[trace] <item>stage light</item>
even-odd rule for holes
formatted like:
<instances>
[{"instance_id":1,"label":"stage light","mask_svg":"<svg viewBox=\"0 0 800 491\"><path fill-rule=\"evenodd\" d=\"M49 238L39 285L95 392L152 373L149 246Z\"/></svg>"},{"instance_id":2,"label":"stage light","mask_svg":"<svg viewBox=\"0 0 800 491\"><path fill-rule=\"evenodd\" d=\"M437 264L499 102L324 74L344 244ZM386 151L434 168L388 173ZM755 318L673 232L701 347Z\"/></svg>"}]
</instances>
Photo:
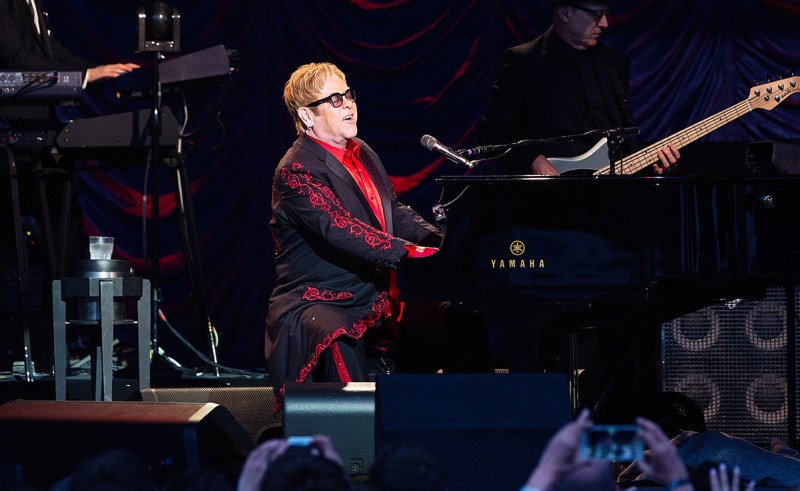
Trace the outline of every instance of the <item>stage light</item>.
<instances>
[{"instance_id":1,"label":"stage light","mask_svg":"<svg viewBox=\"0 0 800 491\"><path fill-rule=\"evenodd\" d=\"M177 8L171 7L164 2L156 1L147 8L141 6L138 10L138 36L137 51L142 52L180 52L180 14Z\"/></svg>"}]
</instances>

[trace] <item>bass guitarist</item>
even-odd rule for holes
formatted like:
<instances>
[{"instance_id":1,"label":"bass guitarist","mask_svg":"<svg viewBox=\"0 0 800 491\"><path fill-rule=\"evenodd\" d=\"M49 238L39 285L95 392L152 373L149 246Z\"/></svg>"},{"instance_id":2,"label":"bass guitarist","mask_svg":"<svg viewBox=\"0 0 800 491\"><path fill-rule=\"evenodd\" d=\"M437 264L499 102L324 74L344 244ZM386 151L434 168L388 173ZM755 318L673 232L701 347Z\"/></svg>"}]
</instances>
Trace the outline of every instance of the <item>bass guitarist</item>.
<instances>
[{"instance_id":1,"label":"bass guitarist","mask_svg":"<svg viewBox=\"0 0 800 491\"><path fill-rule=\"evenodd\" d=\"M593 130L631 127L635 126L630 114L627 93L631 73L630 62L626 54L599 43L599 38L608 26L609 1L600 0L544 0L553 7L553 24L545 33L528 43L508 49L504 54L498 75L492 87L489 102L481 122L478 139L480 145L503 144L525 139L540 139L582 134ZM557 145L517 147L498 161L506 174L525 174L556 175L560 172L542 154L552 157L569 157L581 155L598 142L599 138L596 134ZM650 167L655 174L667 172L677 164L681 154L675 145L669 144L657 150L659 159ZM622 148L621 154L630 153L631 149ZM607 156L607 149L598 149Z\"/></svg>"}]
</instances>

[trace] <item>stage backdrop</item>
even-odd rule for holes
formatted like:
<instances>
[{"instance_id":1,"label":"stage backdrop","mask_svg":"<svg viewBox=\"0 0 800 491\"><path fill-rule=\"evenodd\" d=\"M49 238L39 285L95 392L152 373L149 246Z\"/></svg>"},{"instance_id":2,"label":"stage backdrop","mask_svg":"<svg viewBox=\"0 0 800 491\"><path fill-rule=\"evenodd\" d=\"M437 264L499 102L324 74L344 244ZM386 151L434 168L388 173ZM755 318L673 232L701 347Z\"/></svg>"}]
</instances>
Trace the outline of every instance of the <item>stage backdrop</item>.
<instances>
[{"instance_id":1,"label":"stage backdrop","mask_svg":"<svg viewBox=\"0 0 800 491\"><path fill-rule=\"evenodd\" d=\"M247 368L263 366L263 329L273 277L272 264L273 247L268 229L271 179L276 164L295 138L293 126L281 101L283 85L294 68L311 61L332 61L345 71L350 85L358 90L359 134L382 156L401 199L428 217L438 197L437 175L465 173L464 169L421 147L419 137L429 133L453 148L474 146L477 126L503 49L542 34L550 22L550 10L539 0L172 0L181 13L181 52L185 54L219 44L238 51L238 71L228 84L189 93L185 150L211 318L220 334L219 359L226 365ZM796 0L621 0L614 3L605 42L630 54L633 67L631 103L645 141L656 141L747 98L750 87L800 66L800 6ZM79 55L102 62L149 62L149 57L136 53L136 10L145 0L45 0L53 32ZM141 268L143 253L141 197L145 178L144 165L117 169L105 158L102 169L79 173L86 232L115 236L118 254ZM163 311L174 325L206 351L193 326L189 289L176 220L173 173L161 170L160 285L163 292ZM707 136L706 141L746 142L756 140L797 141L800 134L800 96L795 96L771 111L753 112ZM138 104L116 101L110 88L91 89L80 112L84 116L129 111ZM185 366L201 366L166 329L159 329L162 346Z\"/></svg>"}]
</instances>

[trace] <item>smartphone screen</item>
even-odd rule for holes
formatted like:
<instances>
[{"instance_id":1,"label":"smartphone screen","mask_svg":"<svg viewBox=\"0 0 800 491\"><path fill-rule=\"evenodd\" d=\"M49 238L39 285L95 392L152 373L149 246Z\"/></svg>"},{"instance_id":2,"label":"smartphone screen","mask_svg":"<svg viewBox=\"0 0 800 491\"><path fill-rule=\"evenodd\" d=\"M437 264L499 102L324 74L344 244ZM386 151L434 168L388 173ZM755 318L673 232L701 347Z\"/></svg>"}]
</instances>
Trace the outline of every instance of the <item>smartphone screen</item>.
<instances>
[{"instance_id":1,"label":"smartphone screen","mask_svg":"<svg viewBox=\"0 0 800 491\"><path fill-rule=\"evenodd\" d=\"M289 436L287 439L287 443L291 446L296 446L307 447L311 445L313 441L313 436Z\"/></svg>"},{"instance_id":2,"label":"smartphone screen","mask_svg":"<svg viewBox=\"0 0 800 491\"><path fill-rule=\"evenodd\" d=\"M639 435L638 427L634 425L594 425L583 432L581 444L581 454L583 459L617 461L632 461L641 456L644 450L644 444Z\"/></svg>"}]
</instances>

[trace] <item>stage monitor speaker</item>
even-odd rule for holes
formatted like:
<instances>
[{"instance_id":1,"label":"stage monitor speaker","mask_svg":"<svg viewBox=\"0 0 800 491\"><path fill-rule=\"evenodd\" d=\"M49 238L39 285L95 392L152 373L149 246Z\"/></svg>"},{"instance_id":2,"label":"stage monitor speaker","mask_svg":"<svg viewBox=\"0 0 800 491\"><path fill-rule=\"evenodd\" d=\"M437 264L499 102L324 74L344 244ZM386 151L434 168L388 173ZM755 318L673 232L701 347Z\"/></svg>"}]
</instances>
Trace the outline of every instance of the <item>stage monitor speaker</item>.
<instances>
[{"instance_id":1,"label":"stage monitor speaker","mask_svg":"<svg viewBox=\"0 0 800 491\"><path fill-rule=\"evenodd\" d=\"M0 406L0 433L3 442L0 446L0 464L23 470L25 485L47 489L59 480L71 474L84 459L107 449L124 449L137 456L154 472L161 476L168 476L180 470L206 468L215 469L229 477L234 483L248 452L254 447L253 442L225 408L214 403L196 404L130 402L63 401L30 401L16 400Z\"/></svg>"},{"instance_id":2,"label":"stage monitor speaker","mask_svg":"<svg viewBox=\"0 0 800 491\"><path fill-rule=\"evenodd\" d=\"M371 382L359 382L355 383L289 383L285 384L283 418L284 436L293 436L321 434L330 436L336 450L342 458L349 473L354 476L365 473L374 462L375 384Z\"/></svg>"},{"instance_id":3,"label":"stage monitor speaker","mask_svg":"<svg viewBox=\"0 0 800 491\"><path fill-rule=\"evenodd\" d=\"M783 143L768 141L748 143L746 155L746 165L754 174L767 176L782 175L795 175L800 174L800 145L787 143Z\"/></svg>"},{"instance_id":4,"label":"stage monitor speaker","mask_svg":"<svg viewBox=\"0 0 800 491\"><path fill-rule=\"evenodd\" d=\"M566 374L512 373L508 374L393 375L379 376L376 381L376 448L402 443L418 445L430 451L443 467L447 488L462 491L494 489L499 490L514 490L523 485L536 464L542 451L552 435L572 418Z\"/></svg>"},{"instance_id":5,"label":"stage monitor speaker","mask_svg":"<svg viewBox=\"0 0 800 491\"><path fill-rule=\"evenodd\" d=\"M724 432L757 444L768 445L774 436L787 441L788 434L789 396L787 381L787 317L785 292L783 288L768 288L766 297L758 300L742 300L708 307L663 324L663 390L682 393L694 399L703 410L708 429ZM799 305L800 297L795 292L795 305Z\"/></svg>"},{"instance_id":6,"label":"stage monitor speaker","mask_svg":"<svg viewBox=\"0 0 800 491\"><path fill-rule=\"evenodd\" d=\"M157 402L215 403L224 406L238 422L254 442L258 443L273 437L280 437L282 434L280 414L275 414L275 400L272 387L266 386L258 387L203 387L181 388L150 388L141 390L142 401Z\"/></svg>"}]
</instances>

